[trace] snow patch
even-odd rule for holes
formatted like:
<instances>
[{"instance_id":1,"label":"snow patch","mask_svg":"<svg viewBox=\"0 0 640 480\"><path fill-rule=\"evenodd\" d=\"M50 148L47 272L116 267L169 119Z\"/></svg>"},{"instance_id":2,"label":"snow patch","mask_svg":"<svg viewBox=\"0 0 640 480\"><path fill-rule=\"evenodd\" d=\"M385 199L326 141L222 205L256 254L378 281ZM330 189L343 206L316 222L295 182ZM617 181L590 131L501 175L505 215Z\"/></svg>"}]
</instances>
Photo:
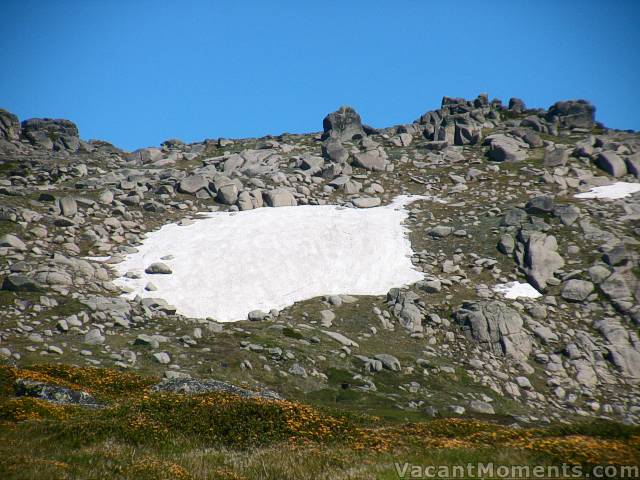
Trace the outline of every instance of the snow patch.
<instances>
[{"instance_id":1,"label":"snow patch","mask_svg":"<svg viewBox=\"0 0 640 480\"><path fill-rule=\"evenodd\" d=\"M387 206L364 209L346 208L334 205L267 208L231 213L221 212L210 213L188 225L169 224L149 234L135 253L126 256L123 262L115 265L119 278L114 282L127 291L129 297L159 297L176 307L179 314L195 318L211 317L219 321L245 320L249 311L281 309L299 301L323 295L341 294L364 295L385 295L389 289L415 283L423 278L423 274L415 269L410 259L412 251L403 222L408 214L404 207L410 202L428 197L400 196ZM160 260L171 268L172 274L145 274L145 268ZM158 290L147 292L144 287L151 281ZM139 278L124 278L126 272L135 272Z\"/></svg>"},{"instance_id":2,"label":"snow patch","mask_svg":"<svg viewBox=\"0 0 640 480\"><path fill-rule=\"evenodd\" d=\"M640 191L640 183L621 182L617 182L610 185L595 187L586 192L574 195L576 198L591 199L591 198L604 199L618 199L626 197L636 192Z\"/></svg>"},{"instance_id":3,"label":"snow patch","mask_svg":"<svg viewBox=\"0 0 640 480\"><path fill-rule=\"evenodd\" d=\"M516 281L497 285L492 289L496 292L501 293L508 299L525 298L539 298L541 295L535 288L528 283L522 283Z\"/></svg>"}]
</instances>

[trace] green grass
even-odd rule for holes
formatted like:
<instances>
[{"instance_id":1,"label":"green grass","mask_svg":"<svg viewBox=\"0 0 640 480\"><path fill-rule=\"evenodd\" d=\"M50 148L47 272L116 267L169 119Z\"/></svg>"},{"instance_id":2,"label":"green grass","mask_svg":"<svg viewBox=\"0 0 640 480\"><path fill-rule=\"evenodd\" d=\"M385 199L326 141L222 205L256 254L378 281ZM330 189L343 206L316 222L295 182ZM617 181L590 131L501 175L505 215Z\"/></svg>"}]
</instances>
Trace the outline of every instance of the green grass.
<instances>
[{"instance_id":1,"label":"green grass","mask_svg":"<svg viewBox=\"0 0 640 480\"><path fill-rule=\"evenodd\" d=\"M298 402L245 399L230 394L214 393L189 396L167 393L153 393L149 387L158 379L108 369L80 368L63 365L38 365L25 370L0 366L0 479L78 478L165 479L184 478L272 479L325 478L337 479L398 478L394 463L451 465L491 461L502 464L618 463L635 464L640 463L640 428L601 421L541 428L516 429L494 422L446 418L424 422L407 412L397 410L382 418L339 408L343 400L359 401L363 393L348 388L334 395L334 408L318 408ZM36 399L12 397L15 378L26 378L88 391L107 404L102 410L56 405ZM330 372L330 382L342 382L350 376L348 372L336 369Z\"/></svg>"}]
</instances>

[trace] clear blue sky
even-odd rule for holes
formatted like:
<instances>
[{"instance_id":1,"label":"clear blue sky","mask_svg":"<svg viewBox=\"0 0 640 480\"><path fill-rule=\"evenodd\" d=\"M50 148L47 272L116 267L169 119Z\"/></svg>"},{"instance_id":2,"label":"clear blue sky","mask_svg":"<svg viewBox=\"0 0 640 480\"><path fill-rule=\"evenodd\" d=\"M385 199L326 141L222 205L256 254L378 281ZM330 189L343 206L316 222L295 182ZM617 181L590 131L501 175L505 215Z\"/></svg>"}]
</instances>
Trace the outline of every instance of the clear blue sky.
<instances>
[{"instance_id":1,"label":"clear blue sky","mask_svg":"<svg viewBox=\"0 0 640 480\"><path fill-rule=\"evenodd\" d=\"M442 95L472 97L483 91L506 102L510 96L522 97L529 106L547 107L558 99L587 98L597 106L597 119L614 128L640 130L640 1L516 1L348 1L284 1L40 0L0 0L0 30L4 42L0 52L0 106L16 113L22 119L33 117L69 118L78 124L82 138L101 138L128 150L158 144L170 137L194 142L206 138L259 136L287 132L319 131L323 116L343 104L354 105L366 123L379 127L411 122L424 112L439 106Z\"/></svg>"}]
</instances>

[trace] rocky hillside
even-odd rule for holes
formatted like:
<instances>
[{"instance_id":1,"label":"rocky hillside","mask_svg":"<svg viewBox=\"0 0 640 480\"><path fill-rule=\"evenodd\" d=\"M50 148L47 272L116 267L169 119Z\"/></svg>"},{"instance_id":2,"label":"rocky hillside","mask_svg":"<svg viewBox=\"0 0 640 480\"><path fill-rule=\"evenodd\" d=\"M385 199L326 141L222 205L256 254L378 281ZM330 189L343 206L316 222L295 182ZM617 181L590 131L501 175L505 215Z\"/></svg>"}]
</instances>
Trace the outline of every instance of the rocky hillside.
<instances>
[{"instance_id":1,"label":"rocky hillside","mask_svg":"<svg viewBox=\"0 0 640 480\"><path fill-rule=\"evenodd\" d=\"M624 192L616 199L582 198L574 196L619 181L635 183L640 171L640 134L609 129L595 121L595 107L583 100L560 101L546 109L528 109L523 101L512 97L507 106L482 94L473 100L444 97L440 109L427 112L411 123L378 129L365 125L353 108L343 107L324 118L322 133L276 135L257 139L209 139L189 145L173 138L156 147L126 152L104 141L80 139L78 128L69 120L33 119L23 121L0 109L0 357L20 368L44 362L109 367L160 375L176 383L191 378L224 381L250 389L265 388L284 398L396 417L471 415L527 424L599 416L631 423L640 423L640 290L638 260L640 194ZM117 277L112 267L144 240L145 234L173 221L188 225L202 211L239 211L295 205L341 205L355 209L389 204L399 194L422 194L429 198L413 203L406 223L414 253L412 261L425 280L379 297L330 296L303 301L281 311L251 312L247 321L221 324L213 318L188 319L160 297L126 299L112 281ZM514 281L531 284L541 296L509 298L493 288Z\"/></svg>"}]
</instances>

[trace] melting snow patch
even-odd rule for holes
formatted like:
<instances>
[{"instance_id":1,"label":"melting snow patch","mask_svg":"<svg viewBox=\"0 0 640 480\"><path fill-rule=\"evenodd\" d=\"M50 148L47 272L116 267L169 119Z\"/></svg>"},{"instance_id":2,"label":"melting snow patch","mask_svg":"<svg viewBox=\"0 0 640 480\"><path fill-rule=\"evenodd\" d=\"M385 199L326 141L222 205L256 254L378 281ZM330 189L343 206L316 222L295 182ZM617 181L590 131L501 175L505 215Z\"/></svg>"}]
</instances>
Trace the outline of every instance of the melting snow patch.
<instances>
[{"instance_id":1,"label":"melting snow patch","mask_svg":"<svg viewBox=\"0 0 640 480\"><path fill-rule=\"evenodd\" d=\"M618 199L626 197L636 192L640 191L640 183L618 182L610 185L595 187L584 193L576 194L575 197L588 199L592 198L605 199Z\"/></svg>"},{"instance_id":2,"label":"melting snow patch","mask_svg":"<svg viewBox=\"0 0 640 480\"><path fill-rule=\"evenodd\" d=\"M160 297L177 308L178 313L195 318L212 317L220 321L244 320L251 310L281 309L301 300L330 294L384 295L392 288L415 283L424 277L415 269L410 259L412 249L402 222L407 216L405 205L422 197L400 196L389 206L366 209L354 209L328 205L264 208L234 213L222 212L211 213L189 225L169 224L149 234L137 251L115 266L120 277L115 282L128 290L131 297ZM164 258L172 273L164 275L144 273L147 266ZM151 281L157 289L149 293L144 288ZM136 273L135 278L123 277L129 272Z\"/></svg>"},{"instance_id":3,"label":"melting snow patch","mask_svg":"<svg viewBox=\"0 0 640 480\"><path fill-rule=\"evenodd\" d=\"M520 283L515 281L508 283L504 284L496 285L493 290L504 295L506 299L527 298L537 298L542 295L532 286L528 283Z\"/></svg>"}]
</instances>

